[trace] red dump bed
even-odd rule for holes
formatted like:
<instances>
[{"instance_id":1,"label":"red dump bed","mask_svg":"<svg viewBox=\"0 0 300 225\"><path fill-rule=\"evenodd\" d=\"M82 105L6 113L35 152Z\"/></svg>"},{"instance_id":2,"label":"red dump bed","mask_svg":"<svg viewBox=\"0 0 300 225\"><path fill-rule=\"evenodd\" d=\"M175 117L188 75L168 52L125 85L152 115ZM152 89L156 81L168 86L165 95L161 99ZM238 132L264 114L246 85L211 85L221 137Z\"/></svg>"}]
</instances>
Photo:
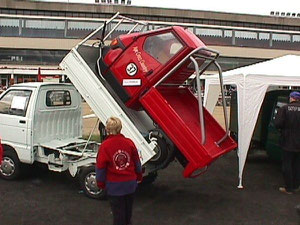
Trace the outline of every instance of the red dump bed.
<instances>
[{"instance_id":1,"label":"red dump bed","mask_svg":"<svg viewBox=\"0 0 300 225\"><path fill-rule=\"evenodd\" d=\"M235 148L236 144L229 136L219 145L215 144L225 136L225 132L212 116L204 109L204 114L206 141L202 145L202 137L198 102L196 98L188 89L183 87L184 82L194 73L195 69L188 57L196 50L205 48L205 46L194 34L183 28L179 27L170 27L154 31L120 36L119 38L112 42L111 48L103 50L103 54L100 63L101 73L127 107L137 110L141 109L147 111L149 115L159 126L168 137L176 146L188 162L184 171L184 176L189 177L193 176L203 169L218 157ZM204 53L197 60L199 66L203 63L205 58L211 55ZM176 71L170 72L175 67ZM169 72L171 76L166 76Z\"/></svg>"},{"instance_id":2,"label":"red dump bed","mask_svg":"<svg viewBox=\"0 0 300 225\"><path fill-rule=\"evenodd\" d=\"M209 113L204 109L206 140L204 145L201 144L202 133L201 133L198 109L198 101L188 88L155 88L153 87L144 95L139 99L145 109L175 144L186 158L189 162L184 171L184 177L194 176L198 169L202 169L220 156L233 149L236 148L236 143L230 138L228 138L218 146L216 143L225 135L225 131Z\"/></svg>"}]
</instances>

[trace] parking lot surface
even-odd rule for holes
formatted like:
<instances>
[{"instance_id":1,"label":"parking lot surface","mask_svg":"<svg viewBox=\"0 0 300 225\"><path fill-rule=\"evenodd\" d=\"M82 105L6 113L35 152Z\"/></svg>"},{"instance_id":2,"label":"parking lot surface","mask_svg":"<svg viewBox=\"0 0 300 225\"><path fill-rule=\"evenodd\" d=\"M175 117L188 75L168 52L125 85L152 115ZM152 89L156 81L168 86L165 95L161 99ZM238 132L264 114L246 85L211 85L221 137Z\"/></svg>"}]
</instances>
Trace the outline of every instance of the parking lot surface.
<instances>
[{"instance_id":1,"label":"parking lot surface","mask_svg":"<svg viewBox=\"0 0 300 225\"><path fill-rule=\"evenodd\" d=\"M300 224L300 218L297 214L295 206L300 203L300 194L288 195L279 192L278 187L283 182L280 170L280 165L271 162L264 158L258 157L253 157L247 161L244 176L244 190L236 189L237 181L237 161L236 152L232 152L213 163L206 173L195 179L184 179L181 174L183 168L177 162L173 163L166 169L160 172L156 181L151 185L139 187L136 195L133 218L135 225L224 225L230 224L235 225L239 224L248 225L268 224L281 225L295 225ZM73 225L86 224L109 225L113 223L108 202L91 199L85 197L76 181L65 174L50 172L37 168L27 169L25 174L19 179L15 181L5 181L0 179L0 225Z\"/></svg>"}]
</instances>

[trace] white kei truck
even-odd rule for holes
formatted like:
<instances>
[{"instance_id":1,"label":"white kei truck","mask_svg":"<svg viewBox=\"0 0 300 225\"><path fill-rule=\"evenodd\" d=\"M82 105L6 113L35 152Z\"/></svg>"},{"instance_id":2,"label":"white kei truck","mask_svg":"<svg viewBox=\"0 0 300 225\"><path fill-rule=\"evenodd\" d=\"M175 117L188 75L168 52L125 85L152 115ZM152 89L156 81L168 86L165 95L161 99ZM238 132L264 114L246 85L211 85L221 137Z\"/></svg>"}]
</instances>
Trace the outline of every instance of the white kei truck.
<instances>
[{"instance_id":1,"label":"white kei truck","mask_svg":"<svg viewBox=\"0 0 300 225\"><path fill-rule=\"evenodd\" d=\"M80 173L80 182L88 195L98 194L94 190L100 191L96 186L95 181L94 166L99 144L95 142L89 142L81 138L82 136L82 99L75 87L69 84L62 84L34 82L36 83L26 83L13 85L5 92L0 95L0 131L4 153L2 164L0 168L0 175L3 179L10 180L17 178L22 170L21 164L31 164L38 162L47 165L49 170L60 172L68 170L73 177Z\"/></svg>"},{"instance_id":2,"label":"white kei truck","mask_svg":"<svg viewBox=\"0 0 300 225\"><path fill-rule=\"evenodd\" d=\"M149 27L147 23L138 21L122 16L117 13L84 39L67 54L60 64L65 74L74 86L67 84L33 83L14 85L0 96L0 134L4 151L4 157L0 170L0 176L5 179L12 179L18 176L20 169L20 163L32 164L36 162L46 164L50 170L60 172L68 170L72 176L78 176L82 187L86 195L93 198L104 198L105 192L97 187L95 177L95 164L99 144L82 139L81 95L101 121L105 121L112 115L120 118L123 126L122 133L134 142L138 150L144 172L144 181L151 182L155 180L158 170L166 168L171 161L178 160L184 167L183 176L192 178L201 175L214 160L236 148L236 144L229 136L221 69L216 60L219 54L213 50L206 48L199 38L186 29L176 26L144 32L144 28ZM215 65L219 72L226 127L225 131L203 106L201 96L192 92L201 93L201 85L199 77L210 65ZM128 34L120 32L130 27ZM197 75L192 82L188 79L193 75Z\"/></svg>"}]
</instances>

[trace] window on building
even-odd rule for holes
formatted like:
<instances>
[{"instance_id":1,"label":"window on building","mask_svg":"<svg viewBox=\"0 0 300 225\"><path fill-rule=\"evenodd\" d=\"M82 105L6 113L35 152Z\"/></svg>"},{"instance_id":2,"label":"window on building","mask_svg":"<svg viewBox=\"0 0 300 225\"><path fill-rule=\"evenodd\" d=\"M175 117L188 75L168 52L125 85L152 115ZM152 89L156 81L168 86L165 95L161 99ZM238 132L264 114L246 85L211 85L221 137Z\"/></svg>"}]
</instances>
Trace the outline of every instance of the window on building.
<instances>
[{"instance_id":1,"label":"window on building","mask_svg":"<svg viewBox=\"0 0 300 225\"><path fill-rule=\"evenodd\" d=\"M196 28L196 35L208 36L217 37L222 37L222 30L220 29L216 29L200 28Z\"/></svg>"},{"instance_id":2,"label":"window on building","mask_svg":"<svg viewBox=\"0 0 300 225\"><path fill-rule=\"evenodd\" d=\"M25 90L11 90L6 93L0 100L0 113L5 114L21 116L25 117L29 100L31 95L31 91Z\"/></svg>"},{"instance_id":3,"label":"window on building","mask_svg":"<svg viewBox=\"0 0 300 225\"><path fill-rule=\"evenodd\" d=\"M300 42L300 35L293 35L293 42Z\"/></svg>"},{"instance_id":4,"label":"window on building","mask_svg":"<svg viewBox=\"0 0 300 225\"><path fill-rule=\"evenodd\" d=\"M19 27L19 19L14 19L10 18L8 19L4 18L0 18L0 27Z\"/></svg>"},{"instance_id":5,"label":"window on building","mask_svg":"<svg viewBox=\"0 0 300 225\"><path fill-rule=\"evenodd\" d=\"M53 20L32 20L26 19L24 25L22 25L26 28L33 29L40 29L57 30L64 30L65 26L65 21Z\"/></svg>"},{"instance_id":6,"label":"window on building","mask_svg":"<svg viewBox=\"0 0 300 225\"><path fill-rule=\"evenodd\" d=\"M224 33L224 37L228 37L226 38L231 37L233 36L233 31L231 30L225 30Z\"/></svg>"},{"instance_id":7,"label":"window on building","mask_svg":"<svg viewBox=\"0 0 300 225\"><path fill-rule=\"evenodd\" d=\"M269 40L270 38L270 33L266 33L260 32L259 35L259 40Z\"/></svg>"},{"instance_id":8,"label":"window on building","mask_svg":"<svg viewBox=\"0 0 300 225\"><path fill-rule=\"evenodd\" d=\"M291 35L289 34L283 34L273 33L272 38L272 40L277 41L284 41L286 42L291 41Z\"/></svg>"},{"instance_id":9,"label":"window on building","mask_svg":"<svg viewBox=\"0 0 300 225\"><path fill-rule=\"evenodd\" d=\"M257 34L256 32L244 31L235 31L235 36L236 38L251 39L257 39Z\"/></svg>"},{"instance_id":10,"label":"window on building","mask_svg":"<svg viewBox=\"0 0 300 225\"><path fill-rule=\"evenodd\" d=\"M62 50L43 50L35 49L37 50L27 49L6 49L0 48L0 63L7 64L15 64L17 63L19 65L23 64L40 65L58 65L66 54L68 53L68 51Z\"/></svg>"},{"instance_id":11,"label":"window on building","mask_svg":"<svg viewBox=\"0 0 300 225\"><path fill-rule=\"evenodd\" d=\"M72 30L94 30L101 26L104 23L98 22L94 22L78 21L68 21L68 31L69 29Z\"/></svg>"}]
</instances>

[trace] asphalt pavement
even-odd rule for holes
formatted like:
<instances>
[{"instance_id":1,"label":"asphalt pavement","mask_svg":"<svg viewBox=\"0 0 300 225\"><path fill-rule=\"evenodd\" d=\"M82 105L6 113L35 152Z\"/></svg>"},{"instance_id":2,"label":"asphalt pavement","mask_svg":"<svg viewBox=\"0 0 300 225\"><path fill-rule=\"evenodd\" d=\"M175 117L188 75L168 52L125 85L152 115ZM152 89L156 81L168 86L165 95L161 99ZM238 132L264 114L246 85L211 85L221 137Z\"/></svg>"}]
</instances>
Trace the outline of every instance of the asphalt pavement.
<instances>
[{"instance_id":1,"label":"asphalt pavement","mask_svg":"<svg viewBox=\"0 0 300 225\"><path fill-rule=\"evenodd\" d=\"M279 192L278 188L283 182L279 164L270 161L263 157L252 157L247 161L244 174L244 190L237 189L238 175L236 153L232 152L217 160L211 165L206 173L195 179L183 179L182 174L183 169L180 164L175 162L159 173L157 180L151 185L140 187L136 194L133 219L134 225L270 225L300 225L300 218L295 207L300 203L300 194L288 195ZM112 217L108 202L86 198L80 188L78 182L65 174L50 172L35 167L30 169L19 179L15 181L0 180L0 225L112 225Z\"/></svg>"}]
</instances>

